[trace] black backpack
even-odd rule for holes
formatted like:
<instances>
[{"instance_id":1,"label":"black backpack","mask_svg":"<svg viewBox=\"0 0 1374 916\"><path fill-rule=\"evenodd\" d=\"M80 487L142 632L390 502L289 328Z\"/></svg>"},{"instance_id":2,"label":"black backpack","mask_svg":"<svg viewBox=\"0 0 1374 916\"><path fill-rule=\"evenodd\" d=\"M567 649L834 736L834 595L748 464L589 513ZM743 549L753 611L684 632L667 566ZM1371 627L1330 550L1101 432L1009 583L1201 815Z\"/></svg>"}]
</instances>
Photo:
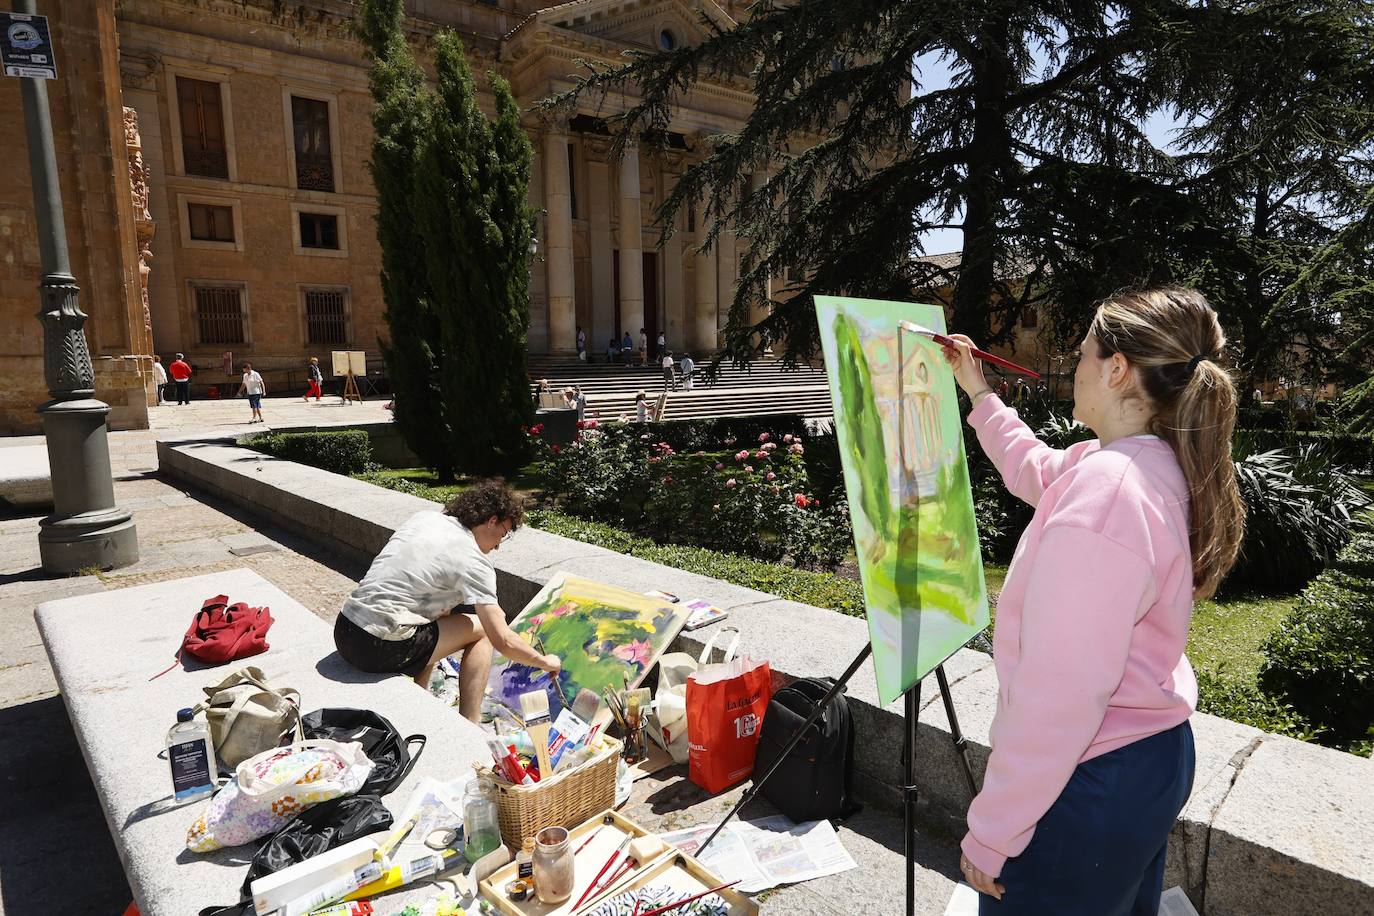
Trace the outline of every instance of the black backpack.
<instances>
[{"instance_id":1,"label":"black backpack","mask_svg":"<svg viewBox=\"0 0 1374 916\"><path fill-rule=\"evenodd\" d=\"M853 720L842 690L764 784L759 792L781 812L796 822L849 817L862 807L854 801L849 782L853 763ZM766 713L757 750L754 772L757 778L767 772L796 731L834 685L834 679L799 679L774 693Z\"/></svg>"}]
</instances>

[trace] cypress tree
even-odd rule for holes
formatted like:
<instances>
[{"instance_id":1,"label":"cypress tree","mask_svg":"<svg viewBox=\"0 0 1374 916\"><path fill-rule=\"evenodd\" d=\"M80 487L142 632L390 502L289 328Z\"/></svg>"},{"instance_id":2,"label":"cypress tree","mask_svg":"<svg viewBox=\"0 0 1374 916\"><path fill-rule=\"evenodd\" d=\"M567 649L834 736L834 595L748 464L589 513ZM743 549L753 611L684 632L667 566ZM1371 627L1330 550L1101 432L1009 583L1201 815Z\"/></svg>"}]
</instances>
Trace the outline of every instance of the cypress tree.
<instances>
[{"instance_id":1,"label":"cypress tree","mask_svg":"<svg viewBox=\"0 0 1374 916\"><path fill-rule=\"evenodd\" d=\"M478 107L474 82L459 37L450 31L437 36L435 58L438 87L429 133L422 148L414 189L414 218L426 241L425 256L444 358L440 390L450 421L445 444L456 467L476 474L515 470L527 455L523 430L534 414L525 369L529 314L528 293L530 263L531 213L527 199L532 149L519 124L519 112L506 81L492 75L488 80L498 108L494 126Z\"/></svg>"},{"instance_id":2,"label":"cypress tree","mask_svg":"<svg viewBox=\"0 0 1374 916\"><path fill-rule=\"evenodd\" d=\"M481 474L516 470L527 454L523 430L534 414L526 377L529 269L532 216L526 197L533 150L519 123L519 110L504 79L490 77L498 111L494 126L482 114L460 40L451 32L440 33L435 41L438 90L431 90L403 38L403 0L364 0L359 30L371 58L374 140L370 166L378 197L377 227L383 262L382 283L390 339L380 342L396 396L395 418L411 448L446 481L458 471Z\"/></svg>"}]
</instances>

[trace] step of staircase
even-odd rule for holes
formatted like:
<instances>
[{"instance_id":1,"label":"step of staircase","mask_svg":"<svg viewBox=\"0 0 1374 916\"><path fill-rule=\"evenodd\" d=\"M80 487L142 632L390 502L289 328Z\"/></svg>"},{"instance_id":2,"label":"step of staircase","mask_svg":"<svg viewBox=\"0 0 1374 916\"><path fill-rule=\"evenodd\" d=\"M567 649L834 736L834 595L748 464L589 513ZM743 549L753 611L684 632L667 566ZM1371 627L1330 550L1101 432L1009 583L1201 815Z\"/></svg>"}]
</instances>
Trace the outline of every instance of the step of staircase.
<instances>
[{"instance_id":1,"label":"step of staircase","mask_svg":"<svg viewBox=\"0 0 1374 916\"><path fill-rule=\"evenodd\" d=\"M668 420L709 418L733 416L758 416L793 413L816 419L833 417L833 409L828 385L811 383L803 385L769 386L682 390L669 391L663 418ZM610 421L618 420L622 415L632 418L635 414L635 396L618 393L605 395L588 395L587 411L589 415ZM645 390L653 404L662 390L661 386Z\"/></svg>"}]
</instances>

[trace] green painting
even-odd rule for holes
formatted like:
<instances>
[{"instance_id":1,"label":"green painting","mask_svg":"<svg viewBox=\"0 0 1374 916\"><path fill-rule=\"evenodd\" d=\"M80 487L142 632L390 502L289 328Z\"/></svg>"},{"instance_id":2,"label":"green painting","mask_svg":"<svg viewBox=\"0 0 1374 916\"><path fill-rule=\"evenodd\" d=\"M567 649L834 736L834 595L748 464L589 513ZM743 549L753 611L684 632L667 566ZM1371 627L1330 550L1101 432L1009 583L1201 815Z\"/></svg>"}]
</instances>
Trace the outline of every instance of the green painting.
<instances>
[{"instance_id":1,"label":"green painting","mask_svg":"<svg viewBox=\"0 0 1374 916\"><path fill-rule=\"evenodd\" d=\"M604 689L638 685L682 629L691 613L691 608L558 572L520 613L510 627L541 651L559 656L563 667L556 682L548 673L498 656L494 660L483 705L488 713L499 716L520 712L520 695L540 688L548 692L550 713L555 719L562 708L573 704L580 690L590 690L600 697Z\"/></svg>"},{"instance_id":2,"label":"green painting","mask_svg":"<svg viewBox=\"0 0 1374 916\"><path fill-rule=\"evenodd\" d=\"M944 312L937 306L817 295L816 306L864 592L879 693L883 704L895 700L989 624L989 612L954 380L939 345L919 334L897 329L902 319L944 333Z\"/></svg>"}]
</instances>

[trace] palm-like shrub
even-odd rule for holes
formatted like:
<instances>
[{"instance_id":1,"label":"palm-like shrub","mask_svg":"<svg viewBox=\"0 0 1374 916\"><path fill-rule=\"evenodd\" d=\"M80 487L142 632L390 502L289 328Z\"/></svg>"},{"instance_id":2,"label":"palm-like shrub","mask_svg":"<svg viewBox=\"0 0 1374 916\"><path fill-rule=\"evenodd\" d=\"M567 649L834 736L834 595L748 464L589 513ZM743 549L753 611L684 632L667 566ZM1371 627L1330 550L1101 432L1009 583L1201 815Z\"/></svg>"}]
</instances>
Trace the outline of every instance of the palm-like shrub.
<instances>
[{"instance_id":1,"label":"palm-like shrub","mask_svg":"<svg viewBox=\"0 0 1374 916\"><path fill-rule=\"evenodd\" d=\"M1301 586L1334 561L1341 548L1349 541L1354 517L1370 503L1356 481L1318 445L1305 445L1293 450L1253 450L1246 434L1239 433L1233 451L1238 484L1247 509L1246 532L1237 562L1221 589L1231 593L1248 589L1270 591L1291 589Z\"/></svg>"}]
</instances>

